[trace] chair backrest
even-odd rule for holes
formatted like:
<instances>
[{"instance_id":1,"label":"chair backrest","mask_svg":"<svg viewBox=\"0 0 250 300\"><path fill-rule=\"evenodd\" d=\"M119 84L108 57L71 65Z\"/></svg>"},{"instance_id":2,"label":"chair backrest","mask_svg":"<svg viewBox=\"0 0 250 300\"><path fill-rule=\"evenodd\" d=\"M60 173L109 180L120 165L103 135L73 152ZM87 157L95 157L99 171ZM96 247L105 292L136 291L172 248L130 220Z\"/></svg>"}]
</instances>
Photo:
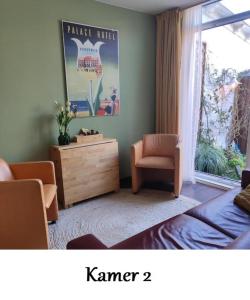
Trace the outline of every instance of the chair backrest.
<instances>
[{"instance_id":1,"label":"chair backrest","mask_svg":"<svg viewBox=\"0 0 250 300\"><path fill-rule=\"evenodd\" d=\"M9 181L14 179L13 175L9 166L5 161L0 158L0 181Z\"/></svg>"},{"instance_id":2,"label":"chair backrest","mask_svg":"<svg viewBox=\"0 0 250 300\"><path fill-rule=\"evenodd\" d=\"M176 147L179 141L178 135L172 134L145 134L143 138L143 156L174 156L174 154Z\"/></svg>"}]
</instances>

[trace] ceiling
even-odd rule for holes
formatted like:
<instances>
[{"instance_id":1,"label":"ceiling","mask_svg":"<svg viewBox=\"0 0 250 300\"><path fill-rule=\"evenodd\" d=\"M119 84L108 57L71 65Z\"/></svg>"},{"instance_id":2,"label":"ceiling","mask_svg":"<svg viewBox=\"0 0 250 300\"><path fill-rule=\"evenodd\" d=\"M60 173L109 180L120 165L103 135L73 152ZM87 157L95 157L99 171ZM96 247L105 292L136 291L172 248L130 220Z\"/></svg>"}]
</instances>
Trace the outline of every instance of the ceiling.
<instances>
[{"instance_id":1,"label":"ceiling","mask_svg":"<svg viewBox=\"0 0 250 300\"><path fill-rule=\"evenodd\" d=\"M186 7L203 2L207 2L204 0L96 0L96 1L104 3L111 5L129 9L149 14L157 14L164 11L164 10L176 7Z\"/></svg>"}]
</instances>

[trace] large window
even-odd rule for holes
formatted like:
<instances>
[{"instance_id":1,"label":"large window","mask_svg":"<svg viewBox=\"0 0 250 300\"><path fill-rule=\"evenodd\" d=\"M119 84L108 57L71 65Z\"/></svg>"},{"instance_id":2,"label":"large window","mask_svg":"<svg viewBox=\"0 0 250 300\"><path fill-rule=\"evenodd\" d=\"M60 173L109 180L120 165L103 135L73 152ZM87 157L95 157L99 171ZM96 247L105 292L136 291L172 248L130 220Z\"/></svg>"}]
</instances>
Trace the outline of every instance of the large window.
<instances>
[{"instance_id":1,"label":"large window","mask_svg":"<svg viewBox=\"0 0 250 300\"><path fill-rule=\"evenodd\" d=\"M235 180L239 180L241 175L241 170L246 166L246 153L250 114L250 2L245 0L223 0L204 6L203 13L203 26L204 28L202 36L203 46L203 66L202 89L200 117L195 164L198 171L229 178Z\"/></svg>"},{"instance_id":2,"label":"large window","mask_svg":"<svg viewBox=\"0 0 250 300\"><path fill-rule=\"evenodd\" d=\"M203 23L206 23L210 21L214 21L219 19L223 19L226 17L232 16L237 14L244 13L250 10L250 4L248 0L224 0L220 1L215 1L214 3L206 5L203 6Z\"/></svg>"}]
</instances>

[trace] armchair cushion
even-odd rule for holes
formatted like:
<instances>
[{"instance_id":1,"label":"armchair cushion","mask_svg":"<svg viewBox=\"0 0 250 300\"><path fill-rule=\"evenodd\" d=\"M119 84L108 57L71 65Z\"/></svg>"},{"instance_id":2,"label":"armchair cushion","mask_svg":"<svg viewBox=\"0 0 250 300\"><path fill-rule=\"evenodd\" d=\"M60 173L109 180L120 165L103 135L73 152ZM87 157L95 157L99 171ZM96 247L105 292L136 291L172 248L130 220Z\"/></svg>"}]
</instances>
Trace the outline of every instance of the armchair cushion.
<instances>
[{"instance_id":1,"label":"armchair cushion","mask_svg":"<svg viewBox=\"0 0 250 300\"><path fill-rule=\"evenodd\" d=\"M55 186L57 185L51 184L45 184L44 186L43 184L44 200L46 209L48 209L51 205L51 204L53 201L56 194L57 187Z\"/></svg>"},{"instance_id":2,"label":"armchair cushion","mask_svg":"<svg viewBox=\"0 0 250 300\"><path fill-rule=\"evenodd\" d=\"M54 184L56 183L54 166L53 162L49 161L39 161L35 162L29 162L10 164L10 168L13 174L14 179L28 179L33 178L40 179L43 183L44 184Z\"/></svg>"},{"instance_id":3,"label":"armchair cushion","mask_svg":"<svg viewBox=\"0 0 250 300\"><path fill-rule=\"evenodd\" d=\"M147 156L142 158L136 163L136 167L145 168L164 169L175 169L174 163L174 159L170 157L152 156Z\"/></svg>"}]
</instances>

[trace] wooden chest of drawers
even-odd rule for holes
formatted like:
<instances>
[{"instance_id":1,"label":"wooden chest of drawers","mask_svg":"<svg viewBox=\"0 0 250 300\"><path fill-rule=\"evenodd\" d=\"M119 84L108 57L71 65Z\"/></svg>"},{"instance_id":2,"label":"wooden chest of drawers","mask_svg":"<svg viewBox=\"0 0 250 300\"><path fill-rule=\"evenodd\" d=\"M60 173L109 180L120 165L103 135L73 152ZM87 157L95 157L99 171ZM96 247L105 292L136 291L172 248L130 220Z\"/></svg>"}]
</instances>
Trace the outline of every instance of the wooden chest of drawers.
<instances>
[{"instance_id":1,"label":"wooden chest of drawers","mask_svg":"<svg viewBox=\"0 0 250 300\"><path fill-rule=\"evenodd\" d=\"M118 142L114 139L102 139L104 140L83 144L73 143L67 146L51 146L51 158L55 165L56 176L58 188L58 197L64 208L69 206L77 202L94 197L98 195L113 191L119 191L119 171L118 148Z\"/></svg>"}]
</instances>

